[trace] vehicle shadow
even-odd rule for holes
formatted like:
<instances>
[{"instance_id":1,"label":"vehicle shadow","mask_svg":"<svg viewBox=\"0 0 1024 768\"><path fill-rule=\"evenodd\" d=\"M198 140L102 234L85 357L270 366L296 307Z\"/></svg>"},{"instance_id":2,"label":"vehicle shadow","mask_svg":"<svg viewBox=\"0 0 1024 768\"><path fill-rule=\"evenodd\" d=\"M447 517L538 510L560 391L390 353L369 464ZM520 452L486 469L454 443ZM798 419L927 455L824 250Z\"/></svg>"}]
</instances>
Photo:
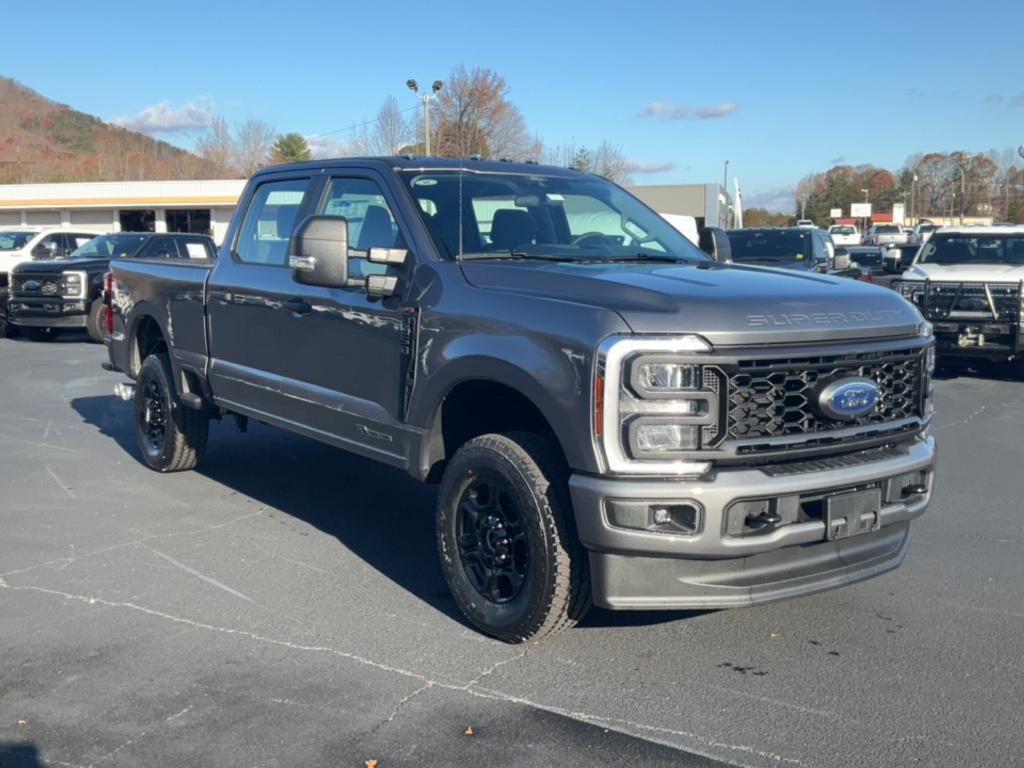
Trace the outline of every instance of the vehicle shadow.
<instances>
[{"instance_id":1,"label":"vehicle shadow","mask_svg":"<svg viewBox=\"0 0 1024 768\"><path fill-rule=\"evenodd\" d=\"M934 377L938 381L947 381L959 379L978 379L1013 382L1024 380L1024 367L1019 363L1003 363L981 361L964 366L938 365Z\"/></svg>"},{"instance_id":2,"label":"vehicle shadow","mask_svg":"<svg viewBox=\"0 0 1024 768\"><path fill-rule=\"evenodd\" d=\"M34 744L13 742L0 742L0 765L4 768L43 768L43 764L40 759L38 749Z\"/></svg>"},{"instance_id":3,"label":"vehicle shadow","mask_svg":"<svg viewBox=\"0 0 1024 768\"><path fill-rule=\"evenodd\" d=\"M466 626L470 626L451 597L441 570L435 543L434 518L437 487L418 482L404 472L285 431L251 422L248 434L238 435L232 419L211 423L210 446L198 472L244 496L306 522L333 537L368 564L425 603ZM112 395L75 398L70 403L81 418L117 443L133 460L141 462L128 406ZM614 612L594 609L582 623L582 627L641 626L663 623L699 615L701 611L664 611Z\"/></svg>"}]
</instances>

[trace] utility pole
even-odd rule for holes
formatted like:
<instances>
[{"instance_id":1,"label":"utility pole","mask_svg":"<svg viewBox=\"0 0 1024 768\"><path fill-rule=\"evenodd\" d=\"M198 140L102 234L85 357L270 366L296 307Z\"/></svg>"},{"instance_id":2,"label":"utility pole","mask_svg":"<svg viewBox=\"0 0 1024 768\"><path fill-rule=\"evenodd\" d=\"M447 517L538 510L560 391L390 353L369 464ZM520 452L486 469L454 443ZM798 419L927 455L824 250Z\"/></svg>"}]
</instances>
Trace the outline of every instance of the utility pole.
<instances>
[{"instance_id":1,"label":"utility pole","mask_svg":"<svg viewBox=\"0 0 1024 768\"><path fill-rule=\"evenodd\" d=\"M422 101L424 114L424 147L426 156L431 156L431 137L429 108L430 102L443 87L443 83L439 80L435 80L432 84L430 92L425 91L420 95L417 81L413 79L406 80L406 86L412 91L417 94Z\"/></svg>"}]
</instances>

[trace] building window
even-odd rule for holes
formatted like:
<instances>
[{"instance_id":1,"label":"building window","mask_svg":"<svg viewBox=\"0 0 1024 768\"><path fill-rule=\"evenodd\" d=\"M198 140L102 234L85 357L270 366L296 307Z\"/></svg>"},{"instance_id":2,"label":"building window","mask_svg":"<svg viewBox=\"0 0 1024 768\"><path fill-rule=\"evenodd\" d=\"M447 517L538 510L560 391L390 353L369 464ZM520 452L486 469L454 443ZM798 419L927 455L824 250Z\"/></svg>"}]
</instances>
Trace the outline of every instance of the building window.
<instances>
[{"instance_id":1,"label":"building window","mask_svg":"<svg viewBox=\"0 0 1024 768\"><path fill-rule=\"evenodd\" d=\"M169 209L165 211L167 231L174 232L212 235L211 218L211 210L207 209Z\"/></svg>"},{"instance_id":2,"label":"building window","mask_svg":"<svg viewBox=\"0 0 1024 768\"><path fill-rule=\"evenodd\" d=\"M119 211L120 226L121 232L155 232L156 211L151 209L132 209Z\"/></svg>"}]
</instances>

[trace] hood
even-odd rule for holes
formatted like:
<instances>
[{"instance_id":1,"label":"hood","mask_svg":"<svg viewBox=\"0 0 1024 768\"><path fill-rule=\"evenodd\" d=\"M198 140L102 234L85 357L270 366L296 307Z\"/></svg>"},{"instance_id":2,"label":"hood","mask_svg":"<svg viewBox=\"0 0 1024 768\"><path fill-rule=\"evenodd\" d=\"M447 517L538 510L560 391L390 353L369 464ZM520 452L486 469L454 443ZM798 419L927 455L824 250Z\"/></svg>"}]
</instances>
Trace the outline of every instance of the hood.
<instances>
[{"instance_id":1,"label":"hood","mask_svg":"<svg viewBox=\"0 0 1024 768\"><path fill-rule=\"evenodd\" d=\"M67 271L84 271L91 273L106 271L109 265L109 259L68 259L38 260L24 261L14 269L14 274L57 274Z\"/></svg>"},{"instance_id":2,"label":"hood","mask_svg":"<svg viewBox=\"0 0 1024 768\"><path fill-rule=\"evenodd\" d=\"M915 335L921 319L917 310L894 291L845 278L749 266L716 264L707 269L662 263L579 264L532 261L480 262L464 262L461 267L469 283L482 289L532 295L615 310L635 333L666 334L697 333L719 346L797 342Z\"/></svg>"},{"instance_id":3,"label":"hood","mask_svg":"<svg viewBox=\"0 0 1024 768\"><path fill-rule=\"evenodd\" d=\"M906 280L925 280L957 282L1017 282L1024 279L1024 265L992 264L956 264L952 265L934 264L915 264L902 277Z\"/></svg>"}]
</instances>

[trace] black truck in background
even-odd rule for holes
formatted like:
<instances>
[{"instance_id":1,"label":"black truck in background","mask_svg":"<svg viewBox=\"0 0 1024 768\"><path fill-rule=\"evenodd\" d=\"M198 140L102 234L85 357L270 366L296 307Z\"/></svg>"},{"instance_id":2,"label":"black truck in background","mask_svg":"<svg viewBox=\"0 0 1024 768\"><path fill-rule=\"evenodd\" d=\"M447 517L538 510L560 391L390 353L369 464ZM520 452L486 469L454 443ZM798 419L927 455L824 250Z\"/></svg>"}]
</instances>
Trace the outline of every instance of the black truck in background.
<instances>
[{"instance_id":1,"label":"black truck in background","mask_svg":"<svg viewBox=\"0 0 1024 768\"><path fill-rule=\"evenodd\" d=\"M138 233L115 233L94 237L65 258L21 263L12 270L10 277L8 308L9 322L31 339L38 341L52 340L62 329L85 328L93 341L102 342L104 337L103 318L103 279L112 260L131 257L161 259L196 258L207 260L216 256L215 245L209 236L195 234L142 232Z\"/></svg>"},{"instance_id":2,"label":"black truck in background","mask_svg":"<svg viewBox=\"0 0 1024 768\"><path fill-rule=\"evenodd\" d=\"M895 569L908 551L910 522L928 506L933 480L931 328L898 293L828 274L716 262L622 188L591 174L533 164L424 158L322 160L269 168L249 180L217 260L112 260L106 366L130 377L115 388L131 404L140 453L147 466L162 472L192 469L203 459L211 418L255 419L380 461L440 486L435 521L440 562L455 600L476 627L516 643L571 626L592 603L611 609L708 608L750 605L841 586Z\"/></svg>"}]
</instances>

